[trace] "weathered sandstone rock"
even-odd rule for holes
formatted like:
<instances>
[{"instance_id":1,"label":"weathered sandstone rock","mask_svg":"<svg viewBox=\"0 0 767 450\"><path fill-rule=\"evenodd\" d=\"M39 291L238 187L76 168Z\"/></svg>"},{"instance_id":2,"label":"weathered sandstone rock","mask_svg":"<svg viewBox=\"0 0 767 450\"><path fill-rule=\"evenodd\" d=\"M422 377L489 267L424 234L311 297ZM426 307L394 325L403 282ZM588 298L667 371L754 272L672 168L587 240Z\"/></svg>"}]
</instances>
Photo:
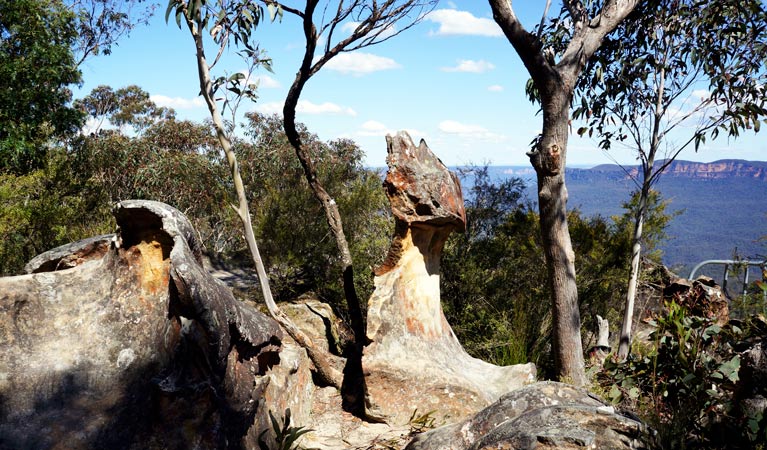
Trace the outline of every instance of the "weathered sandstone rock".
<instances>
[{"instance_id":1,"label":"weathered sandstone rock","mask_svg":"<svg viewBox=\"0 0 767 450\"><path fill-rule=\"evenodd\" d=\"M387 136L389 170L384 185L395 215L395 235L386 261L376 272L374 293L369 300L368 309L367 334L371 344L365 349L362 363L367 393L367 409L369 414L383 418L391 423L405 423L416 409L422 413L432 411L438 420L457 420L484 408L505 393L535 380L535 368L532 364L504 367L495 366L469 356L461 346L444 316L440 303L439 280L440 255L448 235L454 230L464 230L465 222L462 193L457 178L434 156L423 141L416 148L407 133L401 132L396 137Z\"/></svg>"},{"instance_id":2,"label":"weathered sandstone rock","mask_svg":"<svg viewBox=\"0 0 767 450\"><path fill-rule=\"evenodd\" d=\"M583 389L557 382L540 382L522 388L504 395L496 402L467 420L435 429L418 436L407 446L405 450L474 450L491 449L528 450L591 448L617 450L661 448L654 441L653 433L637 420L617 412L612 407Z\"/></svg>"},{"instance_id":3,"label":"weathered sandstone rock","mask_svg":"<svg viewBox=\"0 0 767 450\"><path fill-rule=\"evenodd\" d=\"M233 298L230 290L212 278L201 265L201 247L188 220L176 210L160 203L147 201L125 201L114 210L119 228L116 236L100 237L51 251L33 260L27 270L37 273L0 279L0 448L68 449L257 448L256 438L265 425L255 419L266 416L263 395L269 388L268 370L279 363L282 332L274 321Z\"/></svg>"}]
</instances>

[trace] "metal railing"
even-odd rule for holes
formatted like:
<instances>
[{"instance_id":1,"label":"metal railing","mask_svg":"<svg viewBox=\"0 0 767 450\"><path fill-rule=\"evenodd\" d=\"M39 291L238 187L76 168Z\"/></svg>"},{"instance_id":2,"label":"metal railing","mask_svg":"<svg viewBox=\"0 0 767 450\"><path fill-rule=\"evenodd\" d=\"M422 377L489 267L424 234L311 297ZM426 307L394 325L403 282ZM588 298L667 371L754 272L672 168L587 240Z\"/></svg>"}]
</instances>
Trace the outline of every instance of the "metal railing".
<instances>
[{"instance_id":1,"label":"metal railing","mask_svg":"<svg viewBox=\"0 0 767 450\"><path fill-rule=\"evenodd\" d=\"M753 266L761 268L763 278L765 275L765 268L767 265L767 260L763 261L747 260L707 260L700 263L693 268L688 279L693 280L699 269L706 265L717 264L724 265L724 271L722 288L726 293L730 266L736 266L745 267L745 273L743 283L743 290L742 295L745 299L749 282L749 269ZM767 292L764 293L765 299L767 302Z\"/></svg>"}]
</instances>

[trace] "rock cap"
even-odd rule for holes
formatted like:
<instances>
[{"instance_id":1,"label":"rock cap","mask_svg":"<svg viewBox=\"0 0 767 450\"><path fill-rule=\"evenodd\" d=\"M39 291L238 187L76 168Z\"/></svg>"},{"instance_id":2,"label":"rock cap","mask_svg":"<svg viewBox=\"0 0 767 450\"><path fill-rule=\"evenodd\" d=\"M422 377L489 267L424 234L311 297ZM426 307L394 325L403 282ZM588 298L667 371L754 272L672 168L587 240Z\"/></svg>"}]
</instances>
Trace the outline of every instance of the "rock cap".
<instances>
[{"instance_id":1,"label":"rock cap","mask_svg":"<svg viewBox=\"0 0 767 450\"><path fill-rule=\"evenodd\" d=\"M407 132L401 131L394 136L386 135L388 172L383 186L391 203L393 213L397 219L408 224L423 223L439 226L448 225L453 226L456 231L464 231L466 220L463 197L458 177L445 166L431 151L424 140L416 147Z\"/></svg>"}]
</instances>

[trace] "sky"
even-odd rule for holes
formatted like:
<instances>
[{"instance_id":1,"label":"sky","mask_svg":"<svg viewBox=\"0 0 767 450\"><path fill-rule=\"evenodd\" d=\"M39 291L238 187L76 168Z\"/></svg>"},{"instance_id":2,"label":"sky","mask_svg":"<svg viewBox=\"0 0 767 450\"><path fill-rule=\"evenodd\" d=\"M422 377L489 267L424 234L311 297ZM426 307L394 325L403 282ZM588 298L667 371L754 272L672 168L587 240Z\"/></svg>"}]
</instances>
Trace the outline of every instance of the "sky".
<instances>
[{"instance_id":1,"label":"sky","mask_svg":"<svg viewBox=\"0 0 767 450\"><path fill-rule=\"evenodd\" d=\"M298 105L297 119L324 140L351 138L365 151L365 166L384 167L386 154L385 135L406 129L416 143L423 138L435 154L448 166L479 164L529 166L528 151L531 141L541 130L542 118L525 96L524 88L529 76L513 48L493 20L489 5L485 1L467 0L440 3L422 22L383 43L338 56L307 82ZM116 89L136 84L147 92L156 104L175 108L178 118L200 121L209 116L199 92L194 45L187 30L178 28L173 18L166 24L164 14L166 4L163 0L148 26L138 27L112 49L112 54L91 58L82 65L83 85L75 91L75 98L84 97L100 84ZM241 104L240 112L280 113L285 96L294 78L305 48L303 35L297 18L286 13L281 21L272 23L266 20L255 31L254 38L272 61L273 74L261 69L250 76L259 80L258 102ZM736 142L721 138L695 151L691 148L682 152L678 159L707 162L722 159L765 160L767 148L763 135L746 132ZM608 153L598 149L595 141L572 134L569 140L567 161L568 167L588 167L605 163L636 164L636 158L630 149L616 146ZM526 28L531 31L541 19L545 2L514 2L515 11ZM214 75L231 74L245 70L245 63L230 50L213 70Z\"/></svg>"}]
</instances>

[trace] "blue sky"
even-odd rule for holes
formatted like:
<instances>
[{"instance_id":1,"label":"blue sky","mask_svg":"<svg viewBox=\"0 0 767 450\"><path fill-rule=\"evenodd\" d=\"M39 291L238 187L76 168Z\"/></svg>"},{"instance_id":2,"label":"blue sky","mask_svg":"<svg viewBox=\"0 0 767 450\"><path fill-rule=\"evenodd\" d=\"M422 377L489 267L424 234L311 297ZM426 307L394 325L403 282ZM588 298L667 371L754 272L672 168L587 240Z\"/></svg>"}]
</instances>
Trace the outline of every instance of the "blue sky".
<instances>
[{"instance_id":1,"label":"blue sky","mask_svg":"<svg viewBox=\"0 0 767 450\"><path fill-rule=\"evenodd\" d=\"M530 165L525 154L533 137L540 131L541 118L524 95L524 86L529 77L515 52L492 19L489 5L484 0L443 2L420 24L381 44L343 55L330 63L308 82L299 102L298 119L325 141L341 137L354 139L366 152L366 166L385 166L386 145L384 135L408 129L415 142L422 138L447 165L479 164L510 165ZM193 42L186 29L179 29L173 20L165 24L163 0L149 26L137 28L114 49L111 55L92 58L82 67L84 85L74 93L76 98L85 96L95 87L103 84L118 88L134 84L149 92L156 103L174 108L181 119L200 120L209 116L199 93ZM253 35L272 60L273 74L264 70L252 75L260 79L257 103L242 104L241 111L279 112L304 50L303 36L295 17L285 13L282 22L263 22ZM764 160L767 148L762 136L747 132L739 141L729 142L723 137L696 152L689 148L680 155L680 159L706 161L728 158ZM597 149L594 141L572 135L569 142L568 166L589 166L616 161L623 164L635 164L631 150L617 147L608 154ZM540 21L544 2L521 1L514 4L516 12L528 30ZM245 69L244 63L231 52L214 70L214 75L231 74Z\"/></svg>"}]
</instances>

